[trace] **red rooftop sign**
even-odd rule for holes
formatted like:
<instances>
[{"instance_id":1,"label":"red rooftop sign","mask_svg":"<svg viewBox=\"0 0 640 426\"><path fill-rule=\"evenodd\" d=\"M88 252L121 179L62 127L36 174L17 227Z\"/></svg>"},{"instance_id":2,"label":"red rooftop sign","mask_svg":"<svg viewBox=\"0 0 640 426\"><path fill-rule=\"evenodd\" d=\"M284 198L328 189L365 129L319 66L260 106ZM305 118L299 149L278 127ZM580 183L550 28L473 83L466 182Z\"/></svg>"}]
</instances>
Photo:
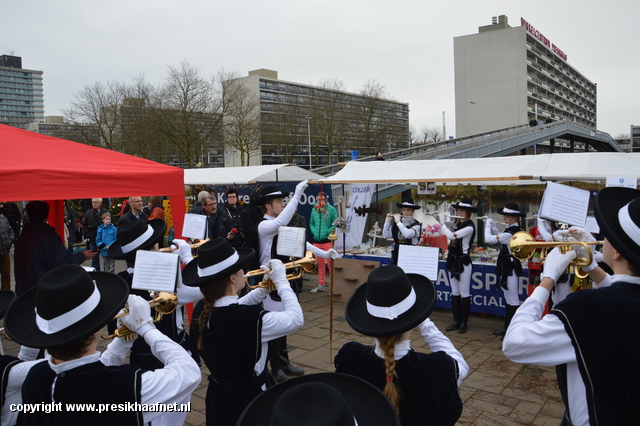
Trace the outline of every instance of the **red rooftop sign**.
<instances>
[{"instance_id":1,"label":"red rooftop sign","mask_svg":"<svg viewBox=\"0 0 640 426\"><path fill-rule=\"evenodd\" d=\"M555 53L559 56L566 61L568 56L560 49L556 45L552 43L541 33L528 23L525 19L521 17L521 25L525 27L528 32L549 48Z\"/></svg>"}]
</instances>

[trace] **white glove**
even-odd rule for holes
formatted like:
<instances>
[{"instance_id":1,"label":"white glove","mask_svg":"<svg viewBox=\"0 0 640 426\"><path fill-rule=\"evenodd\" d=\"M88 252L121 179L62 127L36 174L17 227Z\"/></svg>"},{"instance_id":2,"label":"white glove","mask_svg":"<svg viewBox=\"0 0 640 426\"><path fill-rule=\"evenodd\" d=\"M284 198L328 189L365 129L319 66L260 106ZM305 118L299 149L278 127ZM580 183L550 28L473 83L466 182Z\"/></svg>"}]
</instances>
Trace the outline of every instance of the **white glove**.
<instances>
[{"instance_id":1,"label":"white glove","mask_svg":"<svg viewBox=\"0 0 640 426\"><path fill-rule=\"evenodd\" d=\"M327 251L328 254L328 258L334 259L339 258L343 257L342 256L338 251L332 248L333 249L331 249Z\"/></svg>"},{"instance_id":2,"label":"white glove","mask_svg":"<svg viewBox=\"0 0 640 426\"><path fill-rule=\"evenodd\" d=\"M271 279L274 283L279 294L284 287L291 289L290 285L286 278L287 273L284 264L279 259L273 259L269 261L268 266L262 265L261 267L265 272L270 271L269 273L265 274L265 279Z\"/></svg>"},{"instance_id":3,"label":"white glove","mask_svg":"<svg viewBox=\"0 0 640 426\"><path fill-rule=\"evenodd\" d=\"M182 264L187 264L193 259L190 245L185 241L181 239L174 239L171 248L178 248L178 253L180 260Z\"/></svg>"},{"instance_id":4,"label":"white glove","mask_svg":"<svg viewBox=\"0 0 640 426\"><path fill-rule=\"evenodd\" d=\"M560 232L568 232L569 236L574 238L577 241L588 242L592 242L596 241L595 237L591 233L585 229L577 226L572 226L568 230Z\"/></svg>"},{"instance_id":5,"label":"white glove","mask_svg":"<svg viewBox=\"0 0 640 426\"><path fill-rule=\"evenodd\" d=\"M577 256L586 259L590 258L586 248L581 245L572 245L577 254ZM589 272L597 268L598 266L595 253L591 252L593 257L592 258L592 263L588 266L583 266L582 268L584 272ZM569 242L574 242L578 241L572 236L570 236L565 240Z\"/></svg>"},{"instance_id":6,"label":"white glove","mask_svg":"<svg viewBox=\"0 0 640 426\"><path fill-rule=\"evenodd\" d=\"M300 197L305 190L308 186L308 180L305 180L297 184L295 191L295 196Z\"/></svg>"},{"instance_id":7,"label":"white glove","mask_svg":"<svg viewBox=\"0 0 640 426\"><path fill-rule=\"evenodd\" d=\"M602 253L598 251L594 251L593 255L596 262L597 263L604 262L604 260L603 253Z\"/></svg>"},{"instance_id":8,"label":"white glove","mask_svg":"<svg viewBox=\"0 0 640 426\"><path fill-rule=\"evenodd\" d=\"M545 261L544 268L541 278L550 277L554 282L557 282L558 278L564 273L571 262L577 255L575 249L563 254L557 246L552 251L548 253Z\"/></svg>"},{"instance_id":9,"label":"white glove","mask_svg":"<svg viewBox=\"0 0 640 426\"><path fill-rule=\"evenodd\" d=\"M401 215L399 214L394 214L394 217L393 215L396 224L400 222L401 218Z\"/></svg>"},{"instance_id":10,"label":"white glove","mask_svg":"<svg viewBox=\"0 0 640 426\"><path fill-rule=\"evenodd\" d=\"M120 318L120 322L132 331L140 335L144 335L145 332L155 327L151 316L149 303L141 297L136 295L129 295L127 303L128 305L129 314Z\"/></svg>"},{"instance_id":11,"label":"white glove","mask_svg":"<svg viewBox=\"0 0 640 426\"><path fill-rule=\"evenodd\" d=\"M490 218L489 217L486 221L486 224L487 226L490 230L492 235L498 235L500 232L494 220Z\"/></svg>"}]
</instances>

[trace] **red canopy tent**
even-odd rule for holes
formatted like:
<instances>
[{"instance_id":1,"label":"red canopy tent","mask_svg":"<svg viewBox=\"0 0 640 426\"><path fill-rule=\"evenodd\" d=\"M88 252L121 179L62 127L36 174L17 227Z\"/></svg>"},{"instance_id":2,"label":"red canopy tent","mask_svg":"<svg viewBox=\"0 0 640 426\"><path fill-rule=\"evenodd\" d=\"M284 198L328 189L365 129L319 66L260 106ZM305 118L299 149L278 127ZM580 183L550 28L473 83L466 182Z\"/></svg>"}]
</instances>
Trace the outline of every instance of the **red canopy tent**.
<instances>
[{"instance_id":1,"label":"red canopy tent","mask_svg":"<svg viewBox=\"0 0 640 426\"><path fill-rule=\"evenodd\" d=\"M166 195L170 196L175 236L181 236L185 211L184 192L184 173L182 169L164 165L148 160L100 148L39 134L0 124L0 168L2 176L2 182L0 186L0 200L6 201L27 200L46 200L55 207L51 209L49 223L55 226L62 236L64 222L63 200L68 199Z\"/></svg>"}]
</instances>

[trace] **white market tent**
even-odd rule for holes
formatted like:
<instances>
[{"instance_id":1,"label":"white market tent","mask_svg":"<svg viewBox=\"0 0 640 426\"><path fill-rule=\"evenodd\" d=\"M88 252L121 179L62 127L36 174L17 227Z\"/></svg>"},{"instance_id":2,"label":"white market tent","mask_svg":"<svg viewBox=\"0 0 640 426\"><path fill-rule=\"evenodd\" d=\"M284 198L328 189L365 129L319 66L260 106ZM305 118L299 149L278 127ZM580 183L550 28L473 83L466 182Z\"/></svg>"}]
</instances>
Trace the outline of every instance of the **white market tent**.
<instances>
[{"instance_id":1,"label":"white market tent","mask_svg":"<svg viewBox=\"0 0 640 426\"><path fill-rule=\"evenodd\" d=\"M287 164L282 164L278 165L269 165L237 167L210 168L198 169L184 169L184 185L213 185L236 184L245 184L259 182L298 182L306 179L313 180L321 180L322 176L297 166L291 166Z\"/></svg>"},{"instance_id":2,"label":"white market tent","mask_svg":"<svg viewBox=\"0 0 640 426\"><path fill-rule=\"evenodd\" d=\"M359 162L355 161L347 163L345 167L333 176L320 179L326 183L407 183L426 182L471 184L478 185L538 184L544 181L599 181L604 184L607 177L640 177L640 153L628 153L598 152L596 153L570 153L467 159L455 159Z\"/></svg>"}]
</instances>

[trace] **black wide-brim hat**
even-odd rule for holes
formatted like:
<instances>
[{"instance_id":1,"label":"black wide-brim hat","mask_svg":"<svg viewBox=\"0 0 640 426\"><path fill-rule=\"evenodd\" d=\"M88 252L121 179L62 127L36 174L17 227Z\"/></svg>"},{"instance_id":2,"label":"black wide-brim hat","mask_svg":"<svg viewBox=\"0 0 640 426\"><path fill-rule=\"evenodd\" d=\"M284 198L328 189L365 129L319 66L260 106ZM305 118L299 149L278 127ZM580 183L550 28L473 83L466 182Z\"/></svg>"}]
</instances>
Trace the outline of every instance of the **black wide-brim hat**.
<instances>
[{"instance_id":1,"label":"black wide-brim hat","mask_svg":"<svg viewBox=\"0 0 640 426\"><path fill-rule=\"evenodd\" d=\"M601 233L620 254L632 265L640 268L640 191L632 188L616 187L608 187L600 190L596 197L594 210L596 219Z\"/></svg>"},{"instance_id":2,"label":"black wide-brim hat","mask_svg":"<svg viewBox=\"0 0 640 426\"><path fill-rule=\"evenodd\" d=\"M107 257L114 259L123 259L137 250L150 250L163 236L167 227L166 222L162 219L154 219L147 222L142 219L135 219L118 228L117 233L117 238L110 246L107 252Z\"/></svg>"},{"instance_id":3,"label":"black wide-brim hat","mask_svg":"<svg viewBox=\"0 0 640 426\"><path fill-rule=\"evenodd\" d=\"M195 287L209 283L213 283L242 269L252 259L255 254L254 249L246 248L234 249L226 238L216 238L207 242L198 248L198 256L186 265L182 271L182 280L184 285Z\"/></svg>"},{"instance_id":4,"label":"black wide-brim hat","mask_svg":"<svg viewBox=\"0 0 640 426\"><path fill-rule=\"evenodd\" d=\"M238 420L235 426L274 426L312 424L317 425L354 425L353 417L359 426L399 426L400 422L397 413L386 396L378 389L369 383L357 377L340 373L317 373L290 379L270 388L256 397L245 409ZM327 385L339 392L340 396L350 410L351 417L347 419L334 418L332 423L327 419L329 411L336 410L335 405L329 406L323 403L323 393L317 394L314 399L306 396L295 404L283 404L277 402L283 395L296 398L296 387L314 384ZM326 389L326 386L318 386L318 389ZM309 419L313 419L315 423L309 423Z\"/></svg>"},{"instance_id":5,"label":"black wide-brim hat","mask_svg":"<svg viewBox=\"0 0 640 426\"><path fill-rule=\"evenodd\" d=\"M275 199L282 198L286 198L289 194L289 192L283 192L275 186L270 186L263 188L262 193L263 195L255 201L255 206L261 206L266 202Z\"/></svg>"},{"instance_id":6,"label":"black wide-brim hat","mask_svg":"<svg viewBox=\"0 0 640 426\"><path fill-rule=\"evenodd\" d=\"M15 299L15 294L13 291L7 290L0 290L0 319L4 318L5 314L13 300Z\"/></svg>"},{"instance_id":7,"label":"black wide-brim hat","mask_svg":"<svg viewBox=\"0 0 640 426\"><path fill-rule=\"evenodd\" d=\"M470 211L472 213L477 213L478 209L472 205L472 200L468 198L462 198L457 204L455 203L451 206L455 209L462 209Z\"/></svg>"},{"instance_id":8,"label":"black wide-brim hat","mask_svg":"<svg viewBox=\"0 0 640 426\"><path fill-rule=\"evenodd\" d=\"M112 273L100 272L87 272L79 265L65 265L50 271L41 277L37 285L21 295L11 304L4 319L5 329L9 337L19 344L34 348L50 348L66 344L80 338L84 338L99 330L112 319L125 304L129 293L128 285L122 278Z\"/></svg>"},{"instance_id":9,"label":"black wide-brim hat","mask_svg":"<svg viewBox=\"0 0 640 426\"><path fill-rule=\"evenodd\" d=\"M370 273L367 282L358 287L348 302L345 311L346 320L354 330L364 335L375 337L393 336L415 328L430 315L435 307L437 296L435 287L431 280L421 275L415 274L405 274L401 268L395 265L386 265L378 268ZM383 311L392 310L386 317L373 314L372 309ZM409 305L407 301L412 289L415 294L415 301ZM403 308L399 308L403 303L406 304Z\"/></svg>"},{"instance_id":10,"label":"black wide-brim hat","mask_svg":"<svg viewBox=\"0 0 640 426\"><path fill-rule=\"evenodd\" d=\"M396 206L400 208L405 207L412 208L410 209L416 210L421 208L421 206L415 204L413 199L408 199L400 203L396 203Z\"/></svg>"},{"instance_id":11,"label":"black wide-brim hat","mask_svg":"<svg viewBox=\"0 0 640 426\"><path fill-rule=\"evenodd\" d=\"M515 203L507 203L504 207L497 210L498 214L503 215L501 216L526 217L526 213L520 211L520 209L519 204Z\"/></svg>"}]
</instances>

